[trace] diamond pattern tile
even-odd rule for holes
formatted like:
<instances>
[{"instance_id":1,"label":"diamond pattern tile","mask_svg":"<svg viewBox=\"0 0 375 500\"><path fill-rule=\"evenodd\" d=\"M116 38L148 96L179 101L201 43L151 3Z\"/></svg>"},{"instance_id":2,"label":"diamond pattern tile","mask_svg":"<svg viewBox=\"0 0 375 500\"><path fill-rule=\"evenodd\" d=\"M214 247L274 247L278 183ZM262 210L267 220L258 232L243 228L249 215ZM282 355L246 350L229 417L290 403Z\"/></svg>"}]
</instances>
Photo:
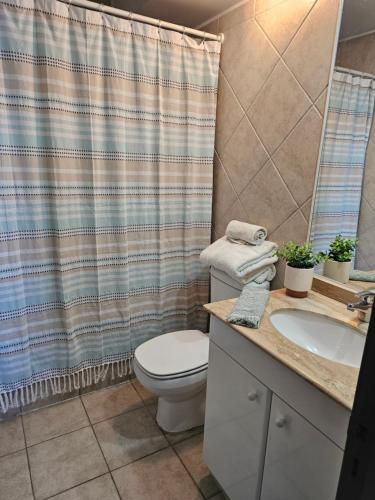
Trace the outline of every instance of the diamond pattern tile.
<instances>
[{"instance_id":1,"label":"diamond pattern tile","mask_svg":"<svg viewBox=\"0 0 375 500\"><path fill-rule=\"evenodd\" d=\"M216 128L215 132L216 136L215 140L219 154L223 150L226 143L240 122L244 115L244 111L241 107L234 93L221 70L220 70L219 75L218 98L217 105Z\"/></svg>"},{"instance_id":2,"label":"diamond pattern tile","mask_svg":"<svg viewBox=\"0 0 375 500\"><path fill-rule=\"evenodd\" d=\"M286 0L281 3L274 6L275 7L257 15L256 19L271 41L280 53L284 52L292 39L300 27L316 0Z\"/></svg>"},{"instance_id":3,"label":"diamond pattern tile","mask_svg":"<svg viewBox=\"0 0 375 500\"><path fill-rule=\"evenodd\" d=\"M269 157L248 118L245 116L240 123L227 143L224 151L221 156L222 163L227 172L235 191L240 194L250 179L256 174L269 158Z\"/></svg>"},{"instance_id":4,"label":"diamond pattern tile","mask_svg":"<svg viewBox=\"0 0 375 500\"><path fill-rule=\"evenodd\" d=\"M241 194L240 199L247 213L248 221L264 226L268 229L270 234L291 215L298 207L289 192L276 168L270 160L265 166L252 180Z\"/></svg>"},{"instance_id":5,"label":"diamond pattern tile","mask_svg":"<svg viewBox=\"0 0 375 500\"><path fill-rule=\"evenodd\" d=\"M310 102L303 90L288 69L284 63L280 61L259 94L256 100L249 110L248 115L250 120L266 148L269 153L273 153L291 131L310 106Z\"/></svg>"},{"instance_id":6,"label":"diamond pattern tile","mask_svg":"<svg viewBox=\"0 0 375 500\"><path fill-rule=\"evenodd\" d=\"M267 79L278 60L278 55L275 49L268 40L262 30L254 20L249 20L237 25L225 32L226 36L225 42L222 47L221 58L221 68L239 101L244 109L248 108Z\"/></svg>"},{"instance_id":7,"label":"diamond pattern tile","mask_svg":"<svg viewBox=\"0 0 375 500\"><path fill-rule=\"evenodd\" d=\"M339 0L319 0L284 54L284 59L286 63L296 76L298 80L313 101L319 96L326 86L329 78L329 73L332 60L332 54L335 38L335 29L337 20L339 5Z\"/></svg>"},{"instance_id":8,"label":"diamond pattern tile","mask_svg":"<svg viewBox=\"0 0 375 500\"><path fill-rule=\"evenodd\" d=\"M311 107L310 109L274 155L273 160L290 191L300 207L311 195L314 188L316 166L318 159L322 125L323 119L315 108Z\"/></svg>"}]
</instances>

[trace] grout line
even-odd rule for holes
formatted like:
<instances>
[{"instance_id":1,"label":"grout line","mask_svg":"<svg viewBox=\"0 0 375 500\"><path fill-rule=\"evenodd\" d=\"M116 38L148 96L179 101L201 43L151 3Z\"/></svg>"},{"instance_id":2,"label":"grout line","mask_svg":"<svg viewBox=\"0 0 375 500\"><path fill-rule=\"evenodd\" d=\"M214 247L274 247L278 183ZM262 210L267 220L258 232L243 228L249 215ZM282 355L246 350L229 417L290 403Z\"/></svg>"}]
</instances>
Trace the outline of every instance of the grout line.
<instances>
[{"instance_id":1,"label":"grout line","mask_svg":"<svg viewBox=\"0 0 375 500\"><path fill-rule=\"evenodd\" d=\"M116 483L114 479L106 458L98 438L95 431L94 426L91 424L90 426L93 433L95 439L102 455L102 456L107 468L107 473L109 473L118 495L119 499L121 499L121 496ZM88 413L83 403L82 403L88 419L90 420L89 414Z\"/></svg>"},{"instance_id":2,"label":"grout line","mask_svg":"<svg viewBox=\"0 0 375 500\"><path fill-rule=\"evenodd\" d=\"M46 498L45 500L49 500L55 498L61 494L72 490L78 487L97 479L106 475L110 473L108 472L104 472L106 473L100 474L98 475L93 478L86 480L71 487L60 491L52 496ZM121 499L121 497L118 498Z\"/></svg>"},{"instance_id":3,"label":"grout line","mask_svg":"<svg viewBox=\"0 0 375 500\"><path fill-rule=\"evenodd\" d=\"M137 462L142 461L142 460L158 453L162 451L164 451L170 448L173 448L168 443L168 445L161 448L145 455L136 459L135 459L130 462L120 466L116 467L111 470L108 470L112 477L112 472L114 472L127 467L128 466L135 464Z\"/></svg>"},{"instance_id":4,"label":"grout line","mask_svg":"<svg viewBox=\"0 0 375 500\"><path fill-rule=\"evenodd\" d=\"M45 443L62 437L87 428L90 427L91 427L91 423L89 421L88 424L79 428L75 429L65 433L58 435L59 436L54 436L43 441L30 445L31 446L26 446L27 449L33 448L33 447L41 445Z\"/></svg>"},{"instance_id":5,"label":"grout line","mask_svg":"<svg viewBox=\"0 0 375 500\"><path fill-rule=\"evenodd\" d=\"M202 495L203 499L207 499L207 498L204 494L200 486L194 478L180 456L179 455L174 445L171 445L171 447L173 451L185 470L190 478L192 479L193 483L196 487L200 493ZM196 436L191 436L194 437Z\"/></svg>"},{"instance_id":6,"label":"grout line","mask_svg":"<svg viewBox=\"0 0 375 500\"><path fill-rule=\"evenodd\" d=\"M267 9L256 14L255 19L259 27L280 56L282 58L288 49L299 32L307 19L316 5L318 0L314 0L313 4L311 6L303 18L297 29L293 35L284 49L280 52L277 47L276 47L267 33L259 23L257 17L257 16L267 12L271 10L281 4L282 2L279 3Z\"/></svg>"},{"instance_id":7,"label":"grout line","mask_svg":"<svg viewBox=\"0 0 375 500\"><path fill-rule=\"evenodd\" d=\"M32 495L35 500L35 494L32 476L31 473L30 459L29 457L28 448L26 444L26 437L24 427L23 417L21 414L21 421L23 436L24 436L25 450L27 459L29 475L30 483L31 485Z\"/></svg>"}]
</instances>

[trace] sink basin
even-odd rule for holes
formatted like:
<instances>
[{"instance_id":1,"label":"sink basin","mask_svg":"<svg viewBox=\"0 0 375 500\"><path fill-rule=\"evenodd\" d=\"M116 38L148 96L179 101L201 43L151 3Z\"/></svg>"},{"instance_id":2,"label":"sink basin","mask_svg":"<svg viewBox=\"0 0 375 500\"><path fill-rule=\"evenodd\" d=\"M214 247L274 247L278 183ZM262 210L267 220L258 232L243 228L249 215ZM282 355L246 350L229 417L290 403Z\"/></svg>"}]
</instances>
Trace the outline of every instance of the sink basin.
<instances>
[{"instance_id":1,"label":"sink basin","mask_svg":"<svg viewBox=\"0 0 375 500\"><path fill-rule=\"evenodd\" d=\"M345 324L317 313L305 311L289 309L282 309L272 313L270 317L271 322L278 332L291 341L310 352L335 362L358 368L360 367L366 337L356 330Z\"/></svg>"}]
</instances>

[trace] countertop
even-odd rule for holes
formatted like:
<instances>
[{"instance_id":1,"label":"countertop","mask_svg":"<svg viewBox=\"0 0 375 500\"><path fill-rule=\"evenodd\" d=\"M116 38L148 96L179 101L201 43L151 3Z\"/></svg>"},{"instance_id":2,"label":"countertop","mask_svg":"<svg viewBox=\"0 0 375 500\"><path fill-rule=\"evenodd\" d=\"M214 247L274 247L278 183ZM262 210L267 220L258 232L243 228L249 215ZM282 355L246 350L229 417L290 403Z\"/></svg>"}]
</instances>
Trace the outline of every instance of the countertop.
<instances>
[{"instance_id":1,"label":"countertop","mask_svg":"<svg viewBox=\"0 0 375 500\"><path fill-rule=\"evenodd\" d=\"M344 304L310 290L308 298L300 299L287 296L284 289L271 292L269 301L259 329L252 329L231 324L225 320L235 304L236 298L208 304L204 306L208 312L227 324L231 328L258 346L284 364L349 410L352 409L359 371L358 369L334 362L309 352L288 340L277 331L270 321L270 314L274 311L279 309L288 308L315 312L340 321L353 327L365 335L367 332L368 324L359 321L354 313L347 311Z\"/></svg>"}]
</instances>

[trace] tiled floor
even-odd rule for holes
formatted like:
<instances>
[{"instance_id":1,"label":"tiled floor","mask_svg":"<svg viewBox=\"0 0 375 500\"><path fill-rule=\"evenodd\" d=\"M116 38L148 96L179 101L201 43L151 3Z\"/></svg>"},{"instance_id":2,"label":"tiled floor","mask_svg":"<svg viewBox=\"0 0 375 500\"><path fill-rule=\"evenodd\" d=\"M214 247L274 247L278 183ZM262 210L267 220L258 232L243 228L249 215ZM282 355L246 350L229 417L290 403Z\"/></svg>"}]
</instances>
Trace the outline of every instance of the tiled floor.
<instances>
[{"instance_id":1,"label":"tiled floor","mask_svg":"<svg viewBox=\"0 0 375 500\"><path fill-rule=\"evenodd\" d=\"M59 500L161 500L220 500L224 498L202 459L202 428L176 434L161 432L155 421L156 399L136 381L104 389L0 423L0 500L38 500L52 498Z\"/></svg>"}]
</instances>

